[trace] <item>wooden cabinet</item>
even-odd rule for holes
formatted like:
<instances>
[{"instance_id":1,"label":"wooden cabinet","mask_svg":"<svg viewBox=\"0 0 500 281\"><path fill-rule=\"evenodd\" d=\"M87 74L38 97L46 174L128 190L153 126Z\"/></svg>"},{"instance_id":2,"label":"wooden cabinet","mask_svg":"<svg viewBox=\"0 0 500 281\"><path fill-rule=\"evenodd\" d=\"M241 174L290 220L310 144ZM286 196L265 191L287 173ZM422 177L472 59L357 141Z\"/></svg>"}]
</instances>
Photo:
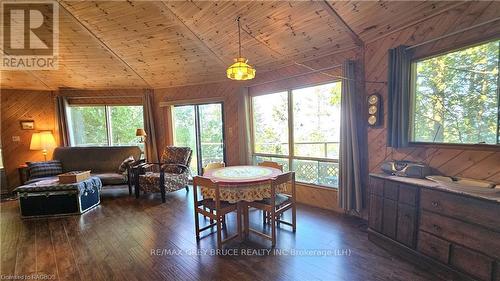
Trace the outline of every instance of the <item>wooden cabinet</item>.
<instances>
[{"instance_id":1,"label":"wooden cabinet","mask_svg":"<svg viewBox=\"0 0 500 281\"><path fill-rule=\"evenodd\" d=\"M413 186L403 185L393 181L387 181L374 178L370 178L370 200L369 227L374 230L390 238L400 242L409 247L416 248L417 209L414 207L418 197L417 196L418 189L414 188Z\"/></svg>"},{"instance_id":2,"label":"wooden cabinet","mask_svg":"<svg viewBox=\"0 0 500 281\"><path fill-rule=\"evenodd\" d=\"M500 281L500 203L493 200L482 199L467 195L459 194L420 185L409 184L407 180L399 182L398 180L371 177L370 186L369 237L377 236L372 241L385 244L380 246L406 254L413 260L439 272L450 272L447 278L455 280L491 280Z\"/></svg>"}]
</instances>

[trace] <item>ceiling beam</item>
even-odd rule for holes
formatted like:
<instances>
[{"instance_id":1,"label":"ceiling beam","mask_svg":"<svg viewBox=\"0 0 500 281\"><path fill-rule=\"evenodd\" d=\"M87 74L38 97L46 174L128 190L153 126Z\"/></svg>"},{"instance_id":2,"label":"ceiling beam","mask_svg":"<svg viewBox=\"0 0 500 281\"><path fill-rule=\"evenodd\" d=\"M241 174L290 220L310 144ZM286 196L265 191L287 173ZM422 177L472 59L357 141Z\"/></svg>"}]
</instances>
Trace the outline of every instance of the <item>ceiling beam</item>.
<instances>
[{"instance_id":1,"label":"ceiling beam","mask_svg":"<svg viewBox=\"0 0 500 281\"><path fill-rule=\"evenodd\" d=\"M326 0L323 0L322 3L325 7L326 12L331 16L346 30L348 34L357 46L363 46L364 44L358 34L356 34L343 18L339 15L332 5Z\"/></svg>"},{"instance_id":2,"label":"ceiling beam","mask_svg":"<svg viewBox=\"0 0 500 281\"><path fill-rule=\"evenodd\" d=\"M114 51L86 25L76 16L67 8L62 0L57 0L59 3L61 8L69 15L73 18L75 22L79 25L92 37L96 39L99 44L116 58L120 61L138 77L143 81L148 88L153 88L134 68L122 58Z\"/></svg>"},{"instance_id":3,"label":"ceiling beam","mask_svg":"<svg viewBox=\"0 0 500 281\"><path fill-rule=\"evenodd\" d=\"M200 35L189 26L187 21L183 19L178 15L163 1L161 1L164 9L161 9L162 13L163 13L173 22L178 26L185 31L185 32L190 38L199 48L208 52L212 54L218 60L221 65L226 66L227 62L222 59L219 54L218 54L207 45Z\"/></svg>"}]
</instances>

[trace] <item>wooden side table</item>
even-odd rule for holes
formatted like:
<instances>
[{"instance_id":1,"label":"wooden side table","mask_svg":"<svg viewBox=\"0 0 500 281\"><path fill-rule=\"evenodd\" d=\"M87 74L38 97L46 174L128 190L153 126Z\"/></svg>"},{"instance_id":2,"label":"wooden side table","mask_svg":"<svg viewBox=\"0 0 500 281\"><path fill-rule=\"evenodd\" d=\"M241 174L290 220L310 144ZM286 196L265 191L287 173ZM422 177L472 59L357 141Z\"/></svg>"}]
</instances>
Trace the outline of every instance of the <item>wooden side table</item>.
<instances>
[{"instance_id":1,"label":"wooden side table","mask_svg":"<svg viewBox=\"0 0 500 281\"><path fill-rule=\"evenodd\" d=\"M29 170L28 165L24 164L18 166L18 170L20 182L21 185L24 185L28 180L29 176L28 174Z\"/></svg>"}]
</instances>

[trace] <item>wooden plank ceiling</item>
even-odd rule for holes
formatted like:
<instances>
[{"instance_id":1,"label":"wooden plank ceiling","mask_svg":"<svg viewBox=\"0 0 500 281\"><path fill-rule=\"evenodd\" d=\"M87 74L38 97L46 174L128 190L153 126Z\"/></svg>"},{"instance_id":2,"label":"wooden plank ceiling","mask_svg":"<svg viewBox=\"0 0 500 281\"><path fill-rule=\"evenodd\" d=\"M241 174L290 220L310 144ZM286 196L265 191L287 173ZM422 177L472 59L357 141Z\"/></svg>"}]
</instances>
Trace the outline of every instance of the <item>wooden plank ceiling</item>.
<instances>
[{"instance_id":1,"label":"wooden plank ceiling","mask_svg":"<svg viewBox=\"0 0 500 281\"><path fill-rule=\"evenodd\" d=\"M241 15L243 54L257 70L257 76L284 66L313 59L321 56L354 48L362 41L367 42L419 20L461 4L456 2L391 2L387 1L367 2L350 1L346 2L303 1L255 2L227 2L125 1L92 2L88 1L60 1L60 68L55 71L1 71L1 89L46 89L69 88L92 89L127 88L158 88L223 81L226 69L238 52L236 17Z\"/></svg>"}]
</instances>

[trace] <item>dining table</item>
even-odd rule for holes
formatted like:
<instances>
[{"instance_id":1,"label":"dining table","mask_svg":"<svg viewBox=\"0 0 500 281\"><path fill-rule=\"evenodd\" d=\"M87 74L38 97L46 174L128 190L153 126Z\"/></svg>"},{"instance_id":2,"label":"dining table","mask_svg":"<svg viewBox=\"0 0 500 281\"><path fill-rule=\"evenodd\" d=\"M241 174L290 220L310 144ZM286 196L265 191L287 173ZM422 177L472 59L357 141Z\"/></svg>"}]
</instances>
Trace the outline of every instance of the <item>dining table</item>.
<instances>
[{"instance_id":1,"label":"dining table","mask_svg":"<svg viewBox=\"0 0 500 281\"><path fill-rule=\"evenodd\" d=\"M245 207L245 202L259 201L271 197L271 189L270 180L282 174L281 170L275 168L263 166L255 166L244 165L240 166L230 166L206 171L203 176L215 182L219 185L220 193L220 200L237 204L239 219L242 215L245 223L244 229L248 229L248 211ZM215 190L201 187L201 195L205 198L215 199ZM276 193L282 193L287 191L287 184L283 184L276 187ZM238 221L238 231L242 238L243 230Z\"/></svg>"}]
</instances>

